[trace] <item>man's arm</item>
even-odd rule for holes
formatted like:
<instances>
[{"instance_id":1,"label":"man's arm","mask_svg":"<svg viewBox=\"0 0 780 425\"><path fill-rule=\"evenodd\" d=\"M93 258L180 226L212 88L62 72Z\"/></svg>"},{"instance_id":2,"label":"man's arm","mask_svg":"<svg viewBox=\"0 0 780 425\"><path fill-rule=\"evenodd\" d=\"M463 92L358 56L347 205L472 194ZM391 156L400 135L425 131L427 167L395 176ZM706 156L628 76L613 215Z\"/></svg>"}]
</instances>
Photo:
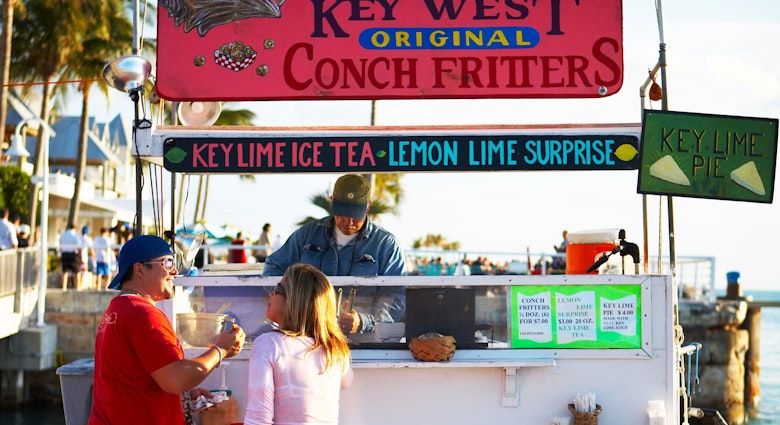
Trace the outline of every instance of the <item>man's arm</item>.
<instances>
[{"instance_id":1,"label":"man's arm","mask_svg":"<svg viewBox=\"0 0 780 425\"><path fill-rule=\"evenodd\" d=\"M379 275L394 276L407 275L407 271L403 252L398 245L394 237L390 236L387 242L381 246L380 265Z\"/></svg>"},{"instance_id":2,"label":"man's arm","mask_svg":"<svg viewBox=\"0 0 780 425\"><path fill-rule=\"evenodd\" d=\"M151 373L153 379L167 393L176 394L189 390L200 384L220 363L222 359L233 357L241 351L245 337L244 331L240 327L234 326L234 328L223 332L219 334L214 344L200 356L190 359L183 359L169 364L158 369Z\"/></svg>"}]
</instances>

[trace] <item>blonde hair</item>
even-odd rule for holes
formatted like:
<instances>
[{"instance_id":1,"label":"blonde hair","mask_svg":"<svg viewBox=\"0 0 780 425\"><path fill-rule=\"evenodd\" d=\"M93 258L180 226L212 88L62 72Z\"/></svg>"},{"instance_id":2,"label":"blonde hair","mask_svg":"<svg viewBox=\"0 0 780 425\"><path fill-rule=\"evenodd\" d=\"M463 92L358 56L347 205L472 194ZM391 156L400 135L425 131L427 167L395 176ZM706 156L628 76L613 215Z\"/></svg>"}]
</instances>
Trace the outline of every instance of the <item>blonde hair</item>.
<instances>
[{"instance_id":1,"label":"blonde hair","mask_svg":"<svg viewBox=\"0 0 780 425\"><path fill-rule=\"evenodd\" d=\"M284 275L287 284L285 300L286 310L281 331L290 336L307 336L314 339L314 343L309 352L323 346L325 353L325 370L338 364L343 371L349 363L349 349L347 340L338 325L337 319L338 311L336 303L334 288L329 280L321 271L310 265L298 263L287 268Z\"/></svg>"}]
</instances>

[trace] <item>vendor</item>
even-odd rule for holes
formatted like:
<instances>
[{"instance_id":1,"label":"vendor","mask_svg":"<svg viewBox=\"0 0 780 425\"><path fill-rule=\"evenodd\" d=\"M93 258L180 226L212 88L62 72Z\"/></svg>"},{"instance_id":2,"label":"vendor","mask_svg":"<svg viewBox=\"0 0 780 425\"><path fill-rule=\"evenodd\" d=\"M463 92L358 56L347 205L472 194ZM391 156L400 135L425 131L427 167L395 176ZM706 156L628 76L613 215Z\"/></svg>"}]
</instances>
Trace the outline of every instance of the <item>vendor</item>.
<instances>
[{"instance_id":1,"label":"vendor","mask_svg":"<svg viewBox=\"0 0 780 425\"><path fill-rule=\"evenodd\" d=\"M316 267L329 276L355 276L406 275L404 256L395 238L391 233L369 220L367 213L370 205L371 185L367 179L357 174L346 174L336 181L331 198L331 215L308 223L294 232L283 245L268 256L263 271L263 276L282 276L289 265L297 263L305 263ZM342 330L346 333L374 333L376 322L397 322L401 319L405 310L405 287L358 287L357 292L355 310L342 312L339 319Z\"/></svg>"}]
</instances>

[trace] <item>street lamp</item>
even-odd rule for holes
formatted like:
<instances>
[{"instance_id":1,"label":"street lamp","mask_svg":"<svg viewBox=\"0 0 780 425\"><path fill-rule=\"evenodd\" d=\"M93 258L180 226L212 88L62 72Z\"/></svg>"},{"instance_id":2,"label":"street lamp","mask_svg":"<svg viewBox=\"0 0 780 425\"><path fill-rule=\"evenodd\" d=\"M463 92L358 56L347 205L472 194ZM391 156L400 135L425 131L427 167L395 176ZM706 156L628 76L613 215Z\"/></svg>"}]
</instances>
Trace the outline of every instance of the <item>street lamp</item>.
<instances>
[{"instance_id":1,"label":"street lamp","mask_svg":"<svg viewBox=\"0 0 780 425\"><path fill-rule=\"evenodd\" d=\"M44 327L45 299L48 280L47 270L48 262L48 245L47 241L48 223L49 193L48 187L49 147L50 137L56 134L45 121L36 117L22 120L16 126L11 148L5 153L10 156L29 157L30 153L26 150L22 144L22 129L31 123L37 123L42 133L38 140L42 145L42 176L41 180L42 188L40 237L40 253L39 276L37 322L38 327Z\"/></svg>"}]
</instances>

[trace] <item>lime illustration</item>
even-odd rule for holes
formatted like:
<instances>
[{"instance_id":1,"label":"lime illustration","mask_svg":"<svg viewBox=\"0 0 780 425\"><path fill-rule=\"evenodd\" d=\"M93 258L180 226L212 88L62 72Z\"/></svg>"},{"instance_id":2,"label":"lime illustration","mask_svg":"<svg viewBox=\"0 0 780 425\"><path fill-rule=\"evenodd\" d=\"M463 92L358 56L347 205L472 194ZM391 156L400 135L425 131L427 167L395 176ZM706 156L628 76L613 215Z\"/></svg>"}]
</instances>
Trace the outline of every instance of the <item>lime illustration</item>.
<instances>
[{"instance_id":1,"label":"lime illustration","mask_svg":"<svg viewBox=\"0 0 780 425\"><path fill-rule=\"evenodd\" d=\"M170 162L176 164L180 163L188 156L185 150L179 147L174 147L165 154L165 158Z\"/></svg>"}]
</instances>

